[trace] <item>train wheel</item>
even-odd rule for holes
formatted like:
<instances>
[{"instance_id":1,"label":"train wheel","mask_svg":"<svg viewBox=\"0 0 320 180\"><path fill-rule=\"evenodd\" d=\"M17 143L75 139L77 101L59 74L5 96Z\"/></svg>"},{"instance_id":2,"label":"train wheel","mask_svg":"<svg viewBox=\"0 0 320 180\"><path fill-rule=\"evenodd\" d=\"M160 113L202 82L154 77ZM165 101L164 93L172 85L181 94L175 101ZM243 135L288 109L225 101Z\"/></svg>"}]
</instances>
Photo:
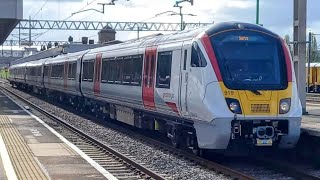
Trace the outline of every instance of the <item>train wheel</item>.
<instances>
[{"instance_id":1,"label":"train wheel","mask_svg":"<svg viewBox=\"0 0 320 180\"><path fill-rule=\"evenodd\" d=\"M193 149L192 147L192 153L197 156L203 157L205 152L205 150L198 147L194 147Z\"/></svg>"},{"instance_id":2,"label":"train wheel","mask_svg":"<svg viewBox=\"0 0 320 180\"><path fill-rule=\"evenodd\" d=\"M173 147L178 148L180 147L180 138L178 134L177 136L176 130L173 130L171 140L171 144L172 142Z\"/></svg>"}]
</instances>

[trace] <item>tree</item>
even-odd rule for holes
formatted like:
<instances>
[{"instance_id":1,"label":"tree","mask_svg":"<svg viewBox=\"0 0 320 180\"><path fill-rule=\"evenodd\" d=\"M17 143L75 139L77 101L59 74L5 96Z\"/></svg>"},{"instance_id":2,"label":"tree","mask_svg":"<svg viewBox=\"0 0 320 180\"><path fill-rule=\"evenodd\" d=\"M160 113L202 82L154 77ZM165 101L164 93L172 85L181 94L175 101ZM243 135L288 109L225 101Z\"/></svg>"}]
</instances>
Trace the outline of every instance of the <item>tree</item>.
<instances>
[{"instance_id":1,"label":"tree","mask_svg":"<svg viewBox=\"0 0 320 180\"><path fill-rule=\"evenodd\" d=\"M291 53L292 55L293 51L292 44L290 42L290 37L287 33L284 38L285 41L288 46Z\"/></svg>"},{"instance_id":2,"label":"tree","mask_svg":"<svg viewBox=\"0 0 320 180\"><path fill-rule=\"evenodd\" d=\"M290 45L290 37L287 33L284 38L284 39L288 46Z\"/></svg>"},{"instance_id":3,"label":"tree","mask_svg":"<svg viewBox=\"0 0 320 180\"><path fill-rule=\"evenodd\" d=\"M317 41L315 36L312 36L311 47L311 62L318 62L320 61L319 57L318 48Z\"/></svg>"}]
</instances>

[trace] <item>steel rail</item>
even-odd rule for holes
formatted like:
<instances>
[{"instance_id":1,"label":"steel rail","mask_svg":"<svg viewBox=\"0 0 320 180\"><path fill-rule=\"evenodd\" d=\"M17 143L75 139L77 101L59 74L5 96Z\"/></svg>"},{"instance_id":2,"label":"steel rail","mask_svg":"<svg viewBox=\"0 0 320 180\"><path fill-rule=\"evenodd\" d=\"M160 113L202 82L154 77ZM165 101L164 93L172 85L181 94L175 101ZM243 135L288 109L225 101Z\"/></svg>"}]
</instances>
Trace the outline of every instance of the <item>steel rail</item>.
<instances>
[{"instance_id":1,"label":"steel rail","mask_svg":"<svg viewBox=\"0 0 320 180\"><path fill-rule=\"evenodd\" d=\"M86 134L77 128L66 122L59 117L56 116L50 113L38 106L23 97L12 91L2 86L2 88L19 99L46 116L55 121L62 124L68 128L69 129L77 133L86 138L90 141L95 143L97 145L113 154L124 161L137 169L153 179L160 180L165 180L165 178L158 174L145 167L138 163L134 161L110 147L104 144L90 136Z\"/></svg>"},{"instance_id":2,"label":"steel rail","mask_svg":"<svg viewBox=\"0 0 320 180\"><path fill-rule=\"evenodd\" d=\"M107 122L103 122L109 127L115 129L122 132L123 133L140 140L140 141L145 142L165 151L169 152L179 157L182 157L187 160L198 164L210 170L212 170L218 173L221 173L227 176L229 176L235 179L242 180L251 180L255 179L255 178L227 167L200 157L179 149L173 147L169 145L151 138L145 136L120 126L113 124L115 123ZM31 106L36 108L37 109L39 108L31 102L25 99L19 95L17 95L20 98ZM41 110L39 111L43 111L50 116L57 118L62 121L60 118L50 114L44 110L40 108ZM84 115L79 115L82 116L86 116L83 118L91 118L89 119L96 118L86 114ZM16 93L15 93L8 89L3 87L6 90L10 93L12 92L16 96ZM62 122L67 124L67 126L71 126L72 127L73 126L65 122ZM68 109L68 111L73 111L69 109ZM82 133L80 130L76 130L78 131Z\"/></svg>"}]
</instances>

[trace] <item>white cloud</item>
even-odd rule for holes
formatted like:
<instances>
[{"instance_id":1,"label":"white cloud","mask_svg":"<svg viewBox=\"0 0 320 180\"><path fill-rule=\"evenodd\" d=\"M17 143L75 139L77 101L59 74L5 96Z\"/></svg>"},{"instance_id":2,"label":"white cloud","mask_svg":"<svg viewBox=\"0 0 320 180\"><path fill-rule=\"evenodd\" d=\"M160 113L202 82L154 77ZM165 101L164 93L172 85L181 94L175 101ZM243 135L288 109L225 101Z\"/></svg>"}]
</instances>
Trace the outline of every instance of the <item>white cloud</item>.
<instances>
[{"instance_id":1,"label":"white cloud","mask_svg":"<svg viewBox=\"0 0 320 180\"><path fill-rule=\"evenodd\" d=\"M172 11L179 12L179 8L173 7L176 0L117 0L115 6L105 6L105 15L94 11L88 11L74 15L68 20L103 21L122 21L133 22L145 20L151 22L180 22L180 16L170 16L166 14L156 17L153 15L166 11ZM184 16L185 22L209 22L234 21L255 22L255 6L256 0L194 0L194 7L186 2L182 4L183 6L182 12L186 14L194 14L198 16ZM292 34L292 0L262 0L260 6L260 21L264 26L281 35ZM68 17L73 13L84 7L94 0L49 0L35 19L55 19L62 20ZM69 34L73 36L74 40L78 40L83 36L93 36L97 34L97 31L60 31L52 30L42 36L37 40L67 40ZM308 23L308 28L317 31L320 26L320 21L316 18L320 16L320 11L315 12L315 7L319 7L320 0L309 0L308 10L308 17L310 20ZM46 0L24 0L24 18L33 17ZM137 32L133 32L117 32L116 38L122 40L137 38ZM96 0L84 9L94 9L101 10L102 6L96 4L99 2L111 2L108 0ZM160 32L141 32L139 36L154 34ZM34 30L33 33L43 32L45 30ZM94 37L97 41L97 36Z\"/></svg>"}]
</instances>

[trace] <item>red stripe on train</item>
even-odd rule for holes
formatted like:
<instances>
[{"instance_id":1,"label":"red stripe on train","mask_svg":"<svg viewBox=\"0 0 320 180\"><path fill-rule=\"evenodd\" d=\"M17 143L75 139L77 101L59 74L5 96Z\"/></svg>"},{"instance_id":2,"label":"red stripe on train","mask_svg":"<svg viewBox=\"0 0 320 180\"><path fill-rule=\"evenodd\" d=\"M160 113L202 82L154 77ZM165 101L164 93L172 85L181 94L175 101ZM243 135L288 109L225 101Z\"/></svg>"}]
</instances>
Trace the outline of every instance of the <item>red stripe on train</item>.
<instances>
[{"instance_id":1,"label":"red stripe on train","mask_svg":"<svg viewBox=\"0 0 320 180\"><path fill-rule=\"evenodd\" d=\"M165 102L175 113L179 114L178 109L175 103L169 102Z\"/></svg>"},{"instance_id":2,"label":"red stripe on train","mask_svg":"<svg viewBox=\"0 0 320 180\"><path fill-rule=\"evenodd\" d=\"M201 42L202 42L210 60L212 66L214 70L217 77L218 82L219 81L222 81L222 78L219 66L217 61L216 56L214 52L213 48L211 44L209 36L206 34L204 34L201 38Z\"/></svg>"},{"instance_id":3,"label":"red stripe on train","mask_svg":"<svg viewBox=\"0 0 320 180\"><path fill-rule=\"evenodd\" d=\"M97 95L95 94L100 94L100 75L101 67L102 53L100 53L96 55L96 59L94 65L95 63L95 69L94 84L94 94Z\"/></svg>"},{"instance_id":4,"label":"red stripe on train","mask_svg":"<svg viewBox=\"0 0 320 180\"><path fill-rule=\"evenodd\" d=\"M292 68L290 54L287 46L286 45L284 40L282 38L281 40L282 47L285 57L285 59L287 71L287 76L288 82L292 82Z\"/></svg>"}]
</instances>

